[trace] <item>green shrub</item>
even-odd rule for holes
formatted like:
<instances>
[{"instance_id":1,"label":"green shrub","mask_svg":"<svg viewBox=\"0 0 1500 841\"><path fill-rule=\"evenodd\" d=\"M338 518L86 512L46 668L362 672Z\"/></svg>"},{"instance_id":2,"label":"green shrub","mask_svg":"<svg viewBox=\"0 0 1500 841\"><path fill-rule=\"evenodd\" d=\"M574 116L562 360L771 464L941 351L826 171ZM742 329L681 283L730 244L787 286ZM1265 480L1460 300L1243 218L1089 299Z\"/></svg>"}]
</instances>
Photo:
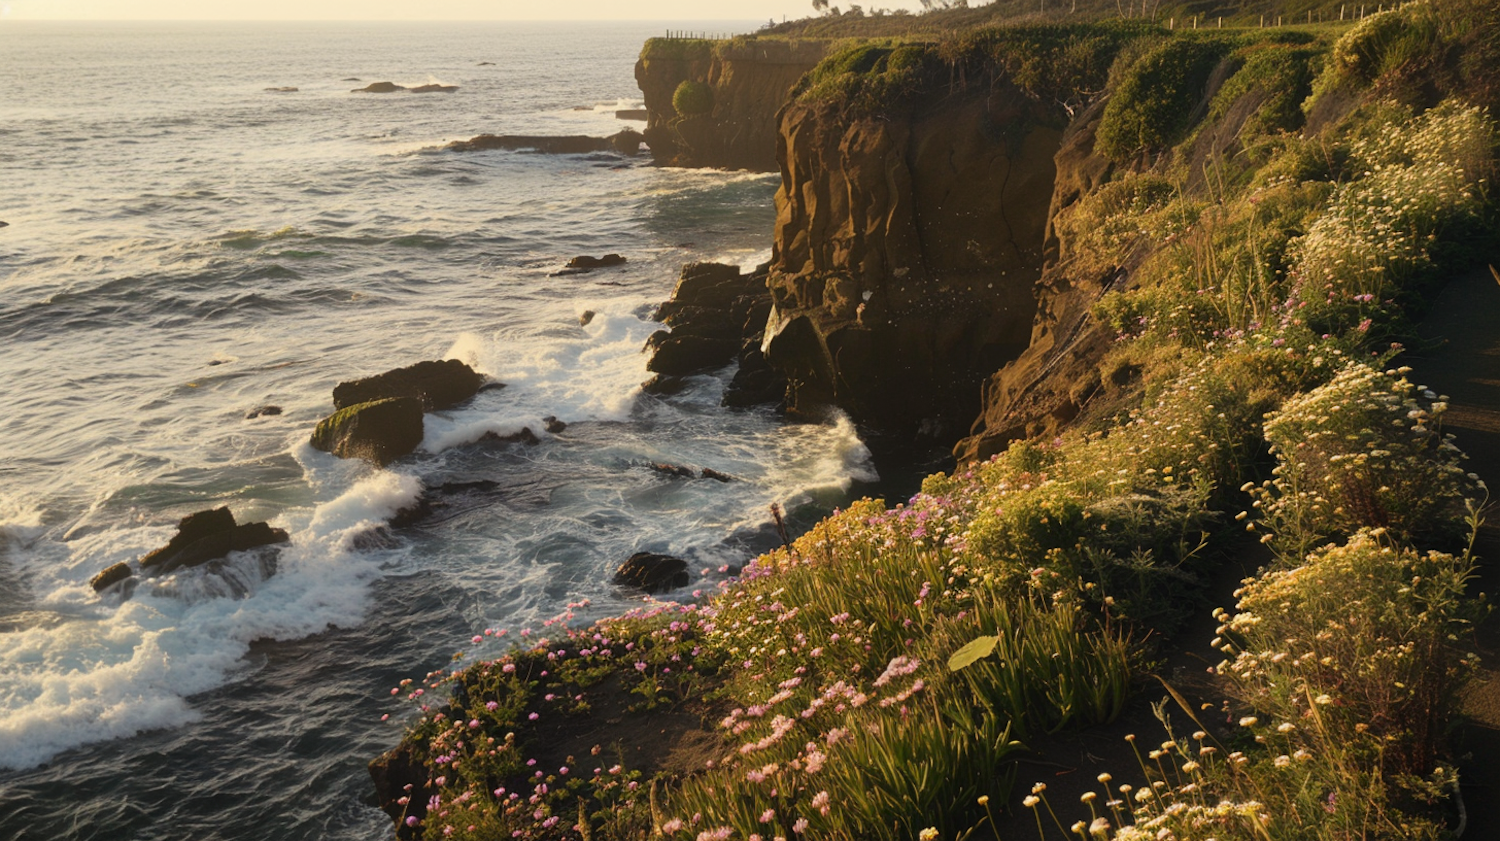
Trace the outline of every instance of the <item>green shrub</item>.
<instances>
[{"instance_id":1,"label":"green shrub","mask_svg":"<svg viewBox=\"0 0 1500 841\"><path fill-rule=\"evenodd\" d=\"M1440 433L1439 422L1447 403L1430 394L1427 403L1418 403L1414 387L1395 370L1384 373L1362 362L1351 362L1341 367L1328 384L1289 399L1265 423L1265 435L1279 461L1273 476L1257 493L1257 501L1278 550L1288 557L1299 557L1331 537L1351 534L1361 527L1380 527L1402 541L1449 540L1461 536L1466 497L1473 497L1477 489L1460 465L1461 453Z\"/></svg>"},{"instance_id":2,"label":"green shrub","mask_svg":"<svg viewBox=\"0 0 1500 841\"><path fill-rule=\"evenodd\" d=\"M714 105L713 89L706 83L695 80L683 80L675 90L672 99L673 107L677 114L684 117L704 115L712 112Z\"/></svg>"},{"instance_id":3,"label":"green shrub","mask_svg":"<svg viewBox=\"0 0 1500 841\"><path fill-rule=\"evenodd\" d=\"M1430 773L1470 663L1458 640L1481 614L1478 603L1464 596L1474 565L1467 556L1401 549L1375 529L1357 531L1345 545L1331 545L1310 553L1299 565L1249 580L1240 592L1236 613L1222 616L1220 646L1232 659L1220 665L1239 698L1259 713L1293 726L1281 730L1308 750L1324 754L1361 742L1367 751L1384 755L1388 773Z\"/></svg>"},{"instance_id":4,"label":"green shrub","mask_svg":"<svg viewBox=\"0 0 1500 841\"><path fill-rule=\"evenodd\" d=\"M1225 41L1178 36L1167 40L1131 65L1112 94L1098 131L1097 149L1112 159L1124 161L1142 152L1164 149L1180 140L1189 127L1191 113L1204 95L1208 75L1229 50Z\"/></svg>"}]
</instances>

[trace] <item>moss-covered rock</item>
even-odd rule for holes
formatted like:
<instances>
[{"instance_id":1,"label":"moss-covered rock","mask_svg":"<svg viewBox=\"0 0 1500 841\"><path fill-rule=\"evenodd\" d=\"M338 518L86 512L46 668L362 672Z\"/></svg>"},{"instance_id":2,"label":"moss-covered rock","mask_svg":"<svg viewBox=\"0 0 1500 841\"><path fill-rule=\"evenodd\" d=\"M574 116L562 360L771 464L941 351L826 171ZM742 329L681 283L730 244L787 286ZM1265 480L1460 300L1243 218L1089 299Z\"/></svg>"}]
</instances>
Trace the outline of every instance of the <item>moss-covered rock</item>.
<instances>
[{"instance_id":1,"label":"moss-covered rock","mask_svg":"<svg viewBox=\"0 0 1500 841\"><path fill-rule=\"evenodd\" d=\"M312 435L310 443L313 447L342 458L363 458L383 467L394 460L410 453L420 444L423 436L423 403L415 397L404 396L369 401L342 408L319 423Z\"/></svg>"}]
</instances>

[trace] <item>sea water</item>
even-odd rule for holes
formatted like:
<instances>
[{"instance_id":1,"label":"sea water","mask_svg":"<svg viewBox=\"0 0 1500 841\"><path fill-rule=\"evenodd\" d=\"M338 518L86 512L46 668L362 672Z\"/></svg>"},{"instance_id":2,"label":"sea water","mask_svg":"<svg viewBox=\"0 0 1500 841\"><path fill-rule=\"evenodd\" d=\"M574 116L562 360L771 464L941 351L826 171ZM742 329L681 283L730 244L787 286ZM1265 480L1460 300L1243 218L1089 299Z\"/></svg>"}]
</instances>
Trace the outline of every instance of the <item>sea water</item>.
<instances>
[{"instance_id":1,"label":"sea water","mask_svg":"<svg viewBox=\"0 0 1500 841\"><path fill-rule=\"evenodd\" d=\"M850 424L785 426L768 410L719 407L730 370L696 378L676 396L646 395L643 345L683 263L708 259L750 266L769 258L775 175L658 168L613 154L556 156L504 151L449 153L441 144L483 133L609 135L626 126L613 112L642 106L631 72L640 44L667 24L0 24L0 284L0 839L366 839L392 836L388 819L370 805L366 761L396 743L409 710L388 693L399 680L499 650L495 635L476 648L468 639L488 629L514 634L571 610L578 622L642 605L643 596L610 585L611 571L634 551L668 552L691 560L693 580L675 599L719 587L723 572L770 545L769 504L812 516L845 500L852 482L873 480L868 454ZM429 415L420 451L385 470L319 453L306 443L339 381L445 356L461 359L505 384L458 409ZM184 514L225 504L241 522L266 520L292 534L273 569L254 555L141 583L129 599L91 590L93 574L164 544ZM474 482L414 528L380 528L427 489ZM351 94L373 81L458 85L454 94ZM624 253L620 269L554 276L572 255ZM730 483L663 476L651 461L712 468L735 477ZM535 445L494 439L525 428L541 437ZM733 25L674 22L673 29L734 29ZM542 429L547 415L569 424L555 436ZM282 414L246 417L267 404Z\"/></svg>"}]
</instances>

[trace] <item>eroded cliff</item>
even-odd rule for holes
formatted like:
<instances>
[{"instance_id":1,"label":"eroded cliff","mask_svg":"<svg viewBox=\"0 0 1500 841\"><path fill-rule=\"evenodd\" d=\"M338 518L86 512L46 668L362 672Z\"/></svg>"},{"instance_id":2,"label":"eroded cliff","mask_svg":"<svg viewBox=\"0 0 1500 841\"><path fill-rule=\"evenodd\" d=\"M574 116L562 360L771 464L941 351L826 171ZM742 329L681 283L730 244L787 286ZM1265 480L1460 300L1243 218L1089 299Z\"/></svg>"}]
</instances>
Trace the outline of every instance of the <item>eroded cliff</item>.
<instances>
[{"instance_id":1,"label":"eroded cliff","mask_svg":"<svg viewBox=\"0 0 1500 841\"><path fill-rule=\"evenodd\" d=\"M652 39L646 43L634 71L649 115L644 135L656 161L667 165L772 171L777 169L777 115L794 85L824 57L828 42L820 40L759 39L748 37L727 41ZM673 98L684 83L700 84L700 98L689 113L679 113Z\"/></svg>"},{"instance_id":2,"label":"eroded cliff","mask_svg":"<svg viewBox=\"0 0 1500 841\"><path fill-rule=\"evenodd\" d=\"M774 305L764 346L767 358L789 377L789 405L809 411L821 404L838 404L861 422L886 430L943 439L966 427L977 411L980 379L1024 349L1035 308L1033 290L1043 267L1043 244L1062 119L1003 81L991 88L965 90L913 105L905 112L848 119L836 101L795 102L783 113L779 146L783 177L769 286Z\"/></svg>"}]
</instances>

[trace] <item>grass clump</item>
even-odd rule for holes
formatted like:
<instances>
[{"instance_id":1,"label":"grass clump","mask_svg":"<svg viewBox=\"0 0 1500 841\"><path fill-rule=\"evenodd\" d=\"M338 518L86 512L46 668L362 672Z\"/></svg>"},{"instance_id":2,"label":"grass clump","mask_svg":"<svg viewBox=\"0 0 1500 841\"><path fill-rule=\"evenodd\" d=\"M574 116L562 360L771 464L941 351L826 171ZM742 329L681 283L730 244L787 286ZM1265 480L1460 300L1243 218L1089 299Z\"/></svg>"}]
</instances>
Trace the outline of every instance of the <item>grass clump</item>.
<instances>
[{"instance_id":1,"label":"grass clump","mask_svg":"<svg viewBox=\"0 0 1500 841\"><path fill-rule=\"evenodd\" d=\"M1142 152L1160 150L1179 141L1190 127L1192 111L1204 95L1209 74L1229 50L1229 44L1223 39L1175 37L1165 40L1130 66L1113 92L1098 132L1098 150L1114 160L1127 160Z\"/></svg>"},{"instance_id":2,"label":"grass clump","mask_svg":"<svg viewBox=\"0 0 1500 841\"><path fill-rule=\"evenodd\" d=\"M686 117L702 115L712 112L714 105L714 97L712 88L704 82L689 79L681 82L674 92L672 99L673 108L678 115Z\"/></svg>"}]
</instances>

